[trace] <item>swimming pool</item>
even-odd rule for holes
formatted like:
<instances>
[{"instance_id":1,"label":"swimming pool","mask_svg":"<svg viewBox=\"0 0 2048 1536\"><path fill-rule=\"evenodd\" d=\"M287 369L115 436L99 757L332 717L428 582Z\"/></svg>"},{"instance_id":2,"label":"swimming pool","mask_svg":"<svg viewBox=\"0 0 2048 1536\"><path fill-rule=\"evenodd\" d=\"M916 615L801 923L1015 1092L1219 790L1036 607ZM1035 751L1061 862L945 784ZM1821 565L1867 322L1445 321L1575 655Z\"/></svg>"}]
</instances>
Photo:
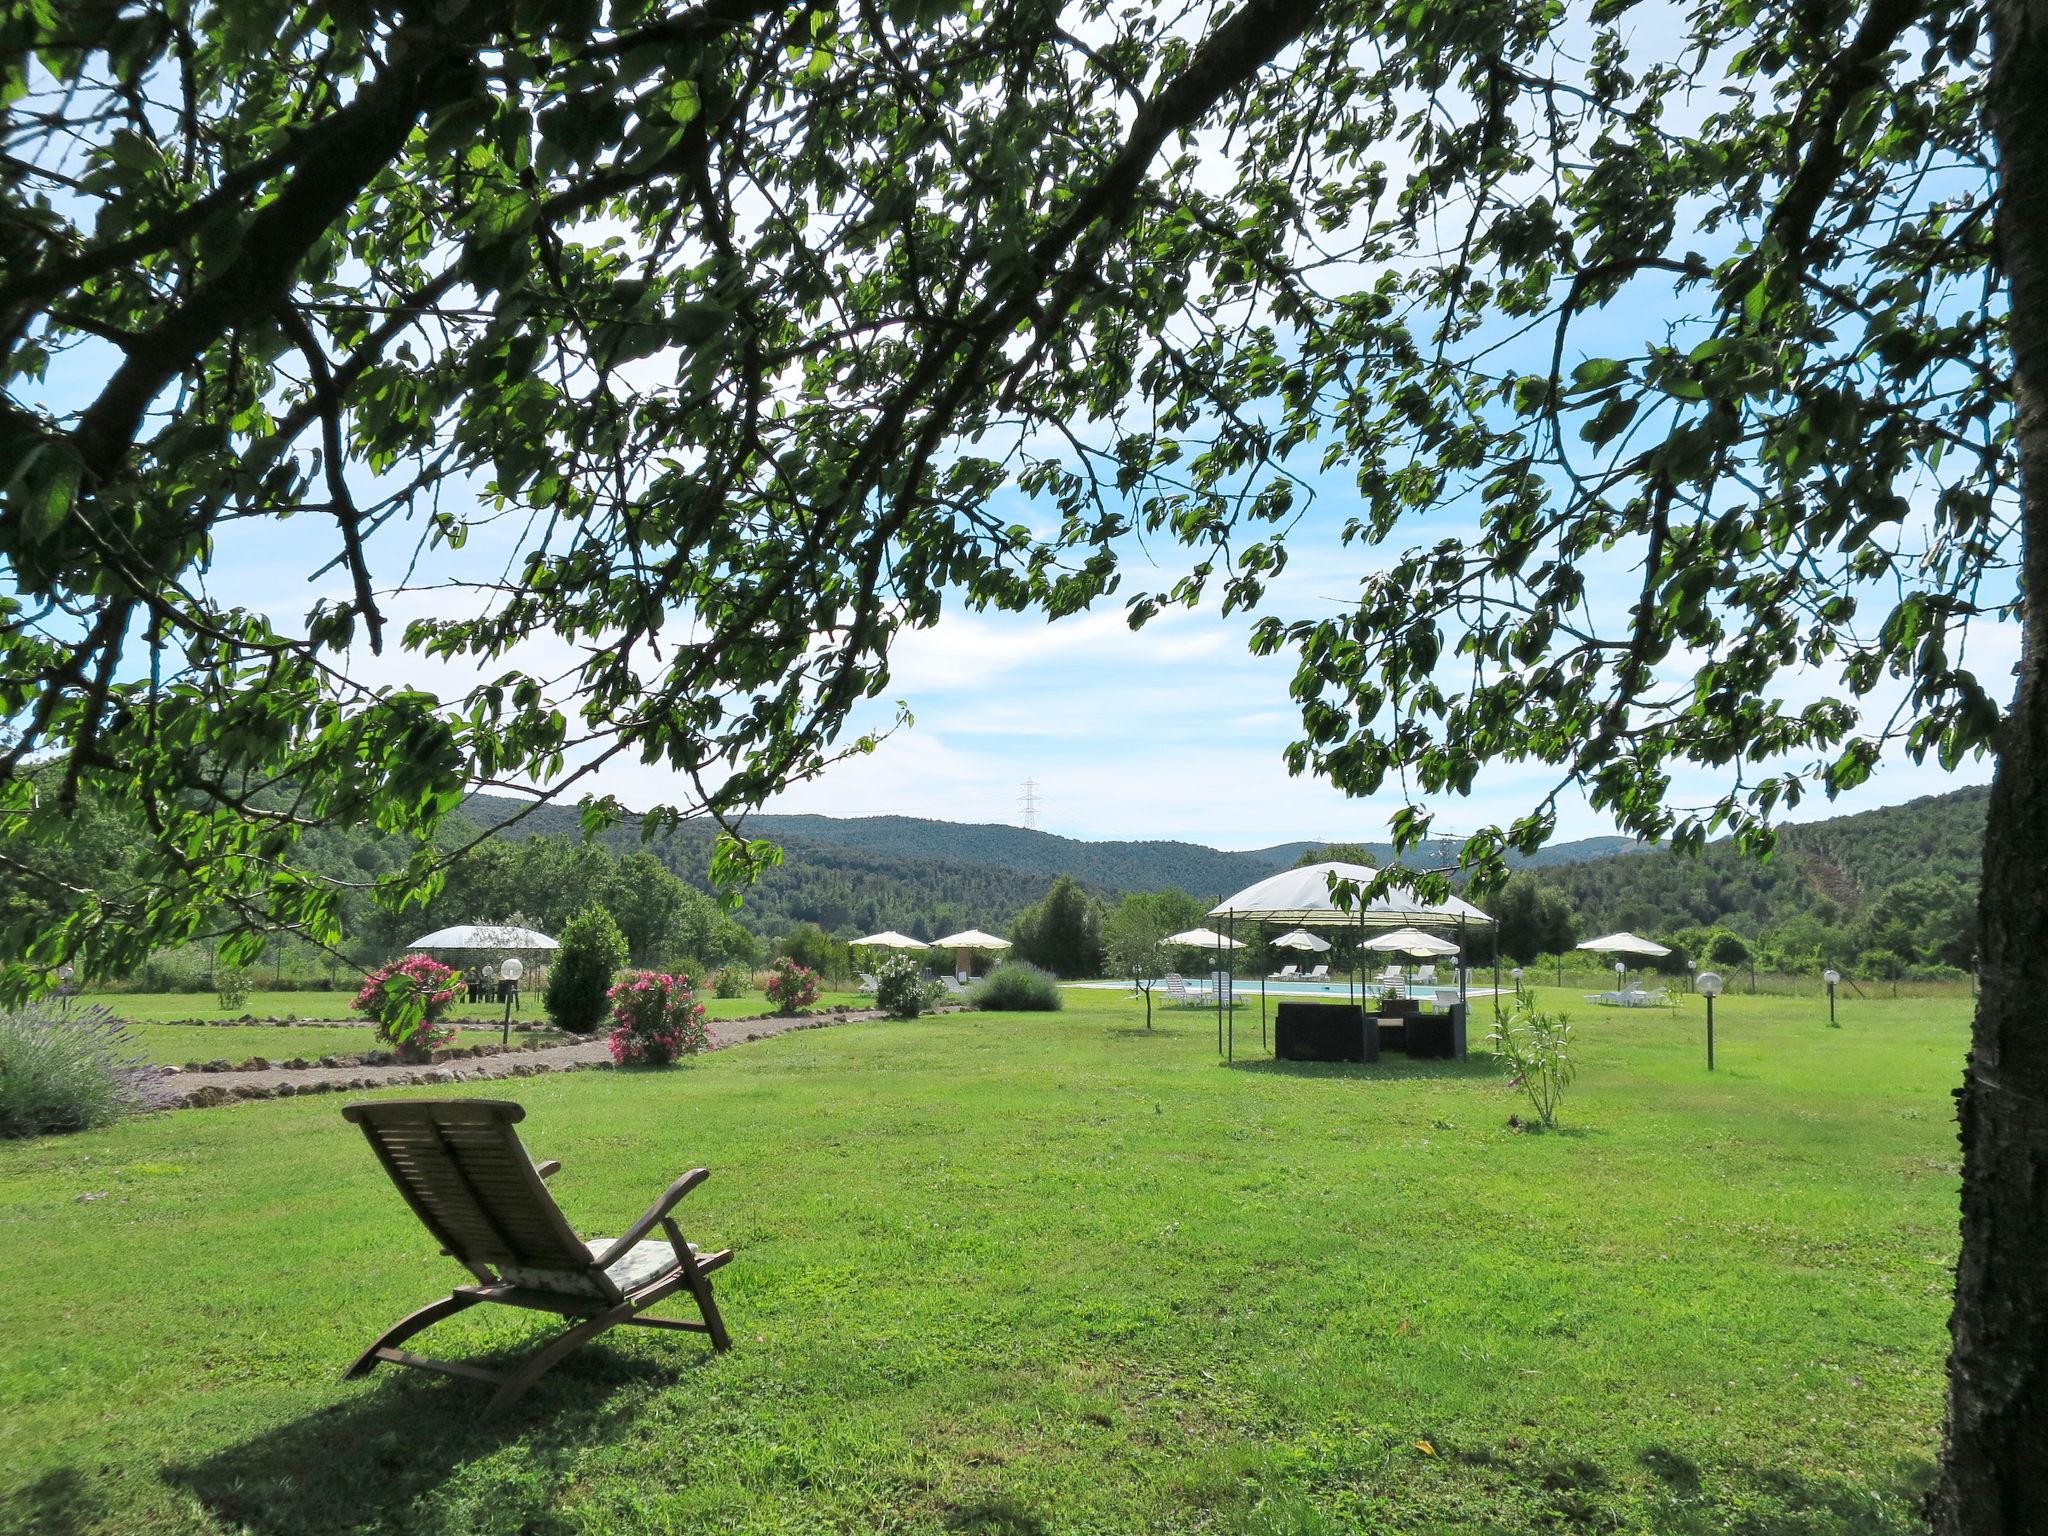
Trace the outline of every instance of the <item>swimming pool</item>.
<instances>
[{"instance_id":1,"label":"swimming pool","mask_svg":"<svg viewBox=\"0 0 2048 1536\"><path fill-rule=\"evenodd\" d=\"M1359 989L1348 980L1313 981L1267 979L1263 986L1267 998L1352 998L1360 995ZM1127 981L1090 981L1063 983L1068 988L1095 990L1130 991L1132 984ZM1237 977L1233 985L1239 1000L1260 995L1261 985L1257 978ZM1211 996L1208 977L1187 977L1189 992ZM1495 996L1494 987L1468 984L1467 998L1473 1000ZM1455 980L1411 990L1412 997L1430 995L1441 986L1445 990L1455 989ZM1377 999L1385 990L1376 983L1367 982L1362 995L1367 999ZM1155 996L1164 990L1163 981L1154 981ZM1503 996L1512 989L1501 988Z\"/></svg>"}]
</instances>

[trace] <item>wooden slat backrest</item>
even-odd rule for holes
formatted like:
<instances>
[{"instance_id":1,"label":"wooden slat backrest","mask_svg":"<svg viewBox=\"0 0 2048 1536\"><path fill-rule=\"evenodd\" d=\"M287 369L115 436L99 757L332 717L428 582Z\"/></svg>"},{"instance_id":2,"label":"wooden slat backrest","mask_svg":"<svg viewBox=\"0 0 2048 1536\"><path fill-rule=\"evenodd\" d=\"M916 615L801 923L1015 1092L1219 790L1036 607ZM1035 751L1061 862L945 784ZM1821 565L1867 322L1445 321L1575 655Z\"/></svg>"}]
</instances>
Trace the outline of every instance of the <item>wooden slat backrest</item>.
<instances>
[{"instance_id":1,"label":"wooden slat backrest","mask_svg":"<svg viewBox=\"0 0 2048 1536\"><path fill-rule=\"evenodd\" d=\"M589 1254L561 1214L513 1127L525 1114L519 1104L487 1100L396 1100L347 1105L343 1117L361 1126L378 1157L414 1212L453 1257L470 1267L512 1265L538 1269L587 1272L594 1268Z\"/></svg>"}]
</instances>

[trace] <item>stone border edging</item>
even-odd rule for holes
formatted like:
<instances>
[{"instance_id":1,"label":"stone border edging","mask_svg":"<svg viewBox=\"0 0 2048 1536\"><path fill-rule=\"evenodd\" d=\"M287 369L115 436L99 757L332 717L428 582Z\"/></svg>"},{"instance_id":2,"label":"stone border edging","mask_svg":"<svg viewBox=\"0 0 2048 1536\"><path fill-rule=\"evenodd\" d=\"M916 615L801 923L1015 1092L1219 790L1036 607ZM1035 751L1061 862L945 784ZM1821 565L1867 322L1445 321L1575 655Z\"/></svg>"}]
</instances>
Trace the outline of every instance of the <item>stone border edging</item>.
<instances>
[{"instance_id":1,"label":"stone border edging","mask_svg":"<svg viewBox=\"0 0 2048 1536\"><path fill-rule=\"evenodd\" d=\"M181 1074L331 1069L353 1066L382 1066L401 1064L401 1059L393 1050L377 1049L369 1051L309 1058L301 1056L275 1062L261 1056L252 1056L237 1064L223 1059L206 1062L189 1062L160 1069L169 1074ZM577 1037L525 1042L510 1045L492 1044L445 1047L431 1052L428 1061L411 1065L440 1065L452 1061L510 1054L529 1053L582 1043Z\"/></svg>"},{"instance_id":2,"label":"stone border edging","mask_svg":"<svg viewBox=\"0 0 2048 1536\"><path fill-rule=\"evenodd\" d=\"M174 1069L158 1071L149 1085L156 1109L211 1108L237 1102L385 1088L526 1077L584 1070L616 1070L604 1039L589 1038L562 1045L531 1045L489 1058L463 1058L463 1064L412 1066L397 1063L349 1068L235 1070L207 1075L234 1078L241 1081L203 1083L187 1089L170 1085L180 1074ZM877 1021L893 1017L879 1009L861 1010L842 1005L816 1014L796 1016L764 1015L740 1019L707 1021L711 1051L800 1029L818 1029L846 1023ZM935 1015L972 1011L960 1006L944 1006L928 1011ZM773 1024L774 1028L745 1030L748 1025ZM481 1059L484 1066L466 1064Z\"/></svg>"}]
</instances>

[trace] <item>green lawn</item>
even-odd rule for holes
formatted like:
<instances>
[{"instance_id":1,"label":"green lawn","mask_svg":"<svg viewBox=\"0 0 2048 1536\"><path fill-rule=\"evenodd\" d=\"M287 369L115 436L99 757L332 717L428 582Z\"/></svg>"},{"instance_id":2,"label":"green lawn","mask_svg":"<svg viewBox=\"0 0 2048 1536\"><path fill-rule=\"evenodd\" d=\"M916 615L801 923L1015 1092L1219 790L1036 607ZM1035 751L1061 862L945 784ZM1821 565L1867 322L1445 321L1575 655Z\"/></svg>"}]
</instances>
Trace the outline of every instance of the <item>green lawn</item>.
<instances>
[{"instance_id":1,"label":"green lawn","mask_svg":"<svg viewBox=\"0 0 2048 1536\"><path fill-rule=\"evenodd\" d=\"M244 1016L333 1020L351 1019L353 991L330 991L251 992L243 1005L229 1010L220 1007L212 993L125 993L91 994L78 1003L108 1006L118 1017L144 1023L187 1019L228 1020ZM772 1012L764 993L755 992L738 999L702 998L709 1018L733 1018ZM451 1016L462 1022L496 1022L503 1018L503 1005L461 1003ZM543 1023L546 1017L536 994L527 993L513 1022ZM871 1003L873 999L848 992L829 992L820 997L819 1007Z\"/></svg>"},{"instance_id":2,"label":"green lawn","mask_svg":"<svg viewBox=\"0 0 2048 1536\"><path fill-rule=\"evenodd\" d=\"M1555 1136L1508 1131L1519 1100L1486 1062L1363 1068L1216 1064L1209 1017L1165 1014L1152 1034L1114 993L1076 993L1062 1015L974 1016L791 1033L664 1073L589 1073L490 1086L527 1104L529 1145L566 1163L553 1188L586 1234L614 1232L684 1167L708 1163L716 1177L683 1208L693 1238L739 1249L719 1283L736 1350L714 1359L694 1337L634 1332L587 1349L498 1424L477 1426L478 1386L392 1370L344 1387L337 1371L379 1328L460 1278L395 1196L332 1097L157 1117L77 1138L0 1146L0 1529L37 1532L810 1533L1434 1532L1903 1533L1937 1445L1957 1189L1950 1097L1964 1046L1966 1001L1859 1004L1831 1031L1813 1000L1728 999L1720 1014L1720 1072L1703 1071L1699 1008L1632 1014L1575 1005L1584 1071ZM442 1325L426 1348L482 1356L532 1343L550 1321L508 1313Z\"/></svg>"},{"instance_id":3,"label":"green lawn","mask_svg":"<svg viewBox=\"0 0 2048 1536\"><path fill-rule=\"evenodd\" d=\"M171 1024L135 1024L128 1027L127 1036L147 1062L178 1066L223 1060L238 1063L258 1055L274 1063L298 1057L312 1059L327 1055L344 1055L383 1049L371 1028L264 1026L195 1026ZM482 1043L488 1036L464 1033L458 1044Z\"/></svg>"}]
</instances>

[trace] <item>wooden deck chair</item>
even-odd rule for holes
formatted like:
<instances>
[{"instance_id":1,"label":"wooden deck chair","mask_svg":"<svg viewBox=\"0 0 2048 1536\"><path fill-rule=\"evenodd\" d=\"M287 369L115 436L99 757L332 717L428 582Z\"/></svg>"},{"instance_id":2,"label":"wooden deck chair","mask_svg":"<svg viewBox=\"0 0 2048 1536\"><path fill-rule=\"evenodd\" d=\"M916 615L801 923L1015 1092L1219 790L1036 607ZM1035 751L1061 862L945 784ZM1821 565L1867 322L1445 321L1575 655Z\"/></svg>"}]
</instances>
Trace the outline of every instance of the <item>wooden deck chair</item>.
<instances>
[{"instance_id":1,"label":"wooden deck chair","mask_svg":"<svg viewBox=\"0 0 2048 1536\"><path fill-rule=\"evenodd\" d=\"M682 1176L616 1240L579 1241L542 1181L561 1165L533 1162L514 1128L525 1110L513 1102L481 1100L414 1100L355 1103L343 1108L344 1118L360 1126L405 1200L447 1253L477 1278L389 1327L344 1373L344 1379L361 1378L383 1361L495 1384L499 1389L484 1411L487 1417L517 1400L564 1357L617 1324L706 1332L718 1351L730 1345L708 1276L731 1260L730 1249L704 1255L685 1240L670 1212L710 1174L701 1167ZM413 1355L398 1346L445 1318L485 1301L548 1312L577 1321L510 1374ZM701 1322L643 1316L646 1310L681 1289L694 1297ZM643 1240L659 1225L666 1239Z\"/></svg>"}]
</instances>

